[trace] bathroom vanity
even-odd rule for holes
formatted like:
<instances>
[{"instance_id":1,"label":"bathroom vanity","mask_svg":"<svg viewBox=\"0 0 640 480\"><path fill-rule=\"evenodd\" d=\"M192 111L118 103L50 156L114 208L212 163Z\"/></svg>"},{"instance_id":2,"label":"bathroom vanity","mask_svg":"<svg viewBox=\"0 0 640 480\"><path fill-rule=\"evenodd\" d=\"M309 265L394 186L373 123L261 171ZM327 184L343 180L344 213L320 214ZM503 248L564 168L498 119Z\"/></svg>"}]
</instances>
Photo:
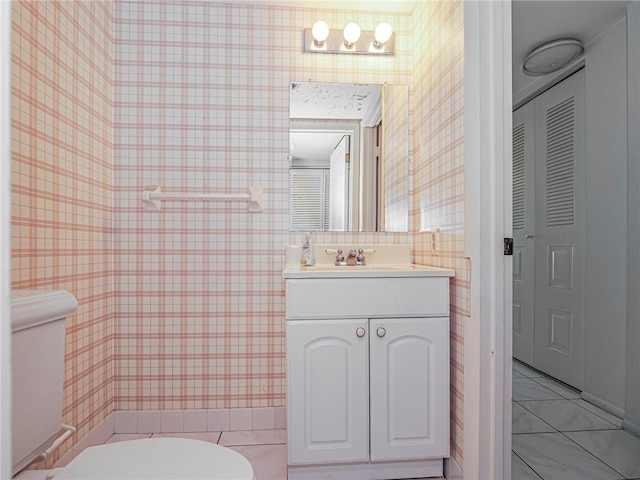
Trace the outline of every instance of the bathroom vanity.
<instances>
[{"instance_id":1,"label":"bathroom vanity","mask_svg":"<svg viewBox=\"0 0 640 480\"><path fill-rule=\"evenodd\" d=\"M442 476L444 458L449 456L449 284L454 271L410 264L408 245L365 247L376 254L367 256L367 266L333 266L331 257L324 255L325 246L316 246L317 266L300 268L295 262L295 247L287 254L288 264L283 272L286 292L288 397L287 402L288 446L288 476L289 480L319 478L344 479L391 479Z\"/></svg>"}]
</instances>

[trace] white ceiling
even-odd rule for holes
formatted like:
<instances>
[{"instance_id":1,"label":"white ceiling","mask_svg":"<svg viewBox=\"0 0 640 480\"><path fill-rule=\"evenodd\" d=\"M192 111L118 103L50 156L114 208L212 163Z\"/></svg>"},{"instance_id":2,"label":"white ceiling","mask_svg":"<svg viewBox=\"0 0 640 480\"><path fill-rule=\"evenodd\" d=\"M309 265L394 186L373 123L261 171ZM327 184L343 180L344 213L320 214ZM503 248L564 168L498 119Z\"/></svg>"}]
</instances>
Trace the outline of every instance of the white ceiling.
<instances>
[{"instance_id":1,"label":"white ceiling","mask_svg":"<svg viewBox=\"0 0 640 480\"><path fill-rule=\"evenodd\" d=\"M416 0L409 1L403 0L348 0L344 1L328 0L224 0L225 3L233 3L263 5L269 5L293 7L301 7L332 10L332 9L345 10L360 10L386 12L390 12L411 13L416 4ZM217 0L222 2L223 0Z\"/></svg>"},{"instance_id":2,"label":"white ceiling","mask_svg":"<svg viewBox=\"0 0 640 480\"><path fill-rule=\"evenodd\" d=\"M328 167L329 157L342 138L346 134L343 132L306 132L292 131L290 134L290 157L298 161L309 162L318 165L322 160Z\"/></svg>"},{"instance_id":3,"label":"white ceiling","mask_svg":"<svg viewBox=\"0 0 640 480\"><path fill-rule=\"evenodd\" d=\"M573 38L581 41L585 46L585 51L588 51L590 43L616 21L624 18L629 1L607 0L512 0L512 59L513 95L516 100L533 85L542 84L548 81L546 77L533 77L522 74L523 62L529 52L538 46L549 41L564 38Z\"/></svg>"}]
</instances>

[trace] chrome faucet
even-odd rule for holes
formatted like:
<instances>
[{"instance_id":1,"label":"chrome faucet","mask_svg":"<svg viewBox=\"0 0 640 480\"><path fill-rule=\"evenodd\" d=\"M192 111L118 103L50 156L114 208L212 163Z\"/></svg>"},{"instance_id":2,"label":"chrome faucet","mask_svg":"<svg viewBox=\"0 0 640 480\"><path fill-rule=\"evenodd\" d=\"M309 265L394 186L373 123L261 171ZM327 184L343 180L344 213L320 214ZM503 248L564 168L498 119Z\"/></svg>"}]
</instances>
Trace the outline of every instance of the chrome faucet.
<instances>
[{"instance_id":1,"label":"chrome faucet","mask_svg":"<svg viewBox=\"0 0 640 480\"><path fill-rule=\"evenodd\" d=\"M332 250L334 249L326 249L325 252L327 254L331 254L336 253L334 265L337 266L366 266L365 250L362 247L357 249L351 249L348 254L346 258L343 254L343 249ZM366 253L375 253L375 250L369 248Z\"/></svg>"}]
</instances>

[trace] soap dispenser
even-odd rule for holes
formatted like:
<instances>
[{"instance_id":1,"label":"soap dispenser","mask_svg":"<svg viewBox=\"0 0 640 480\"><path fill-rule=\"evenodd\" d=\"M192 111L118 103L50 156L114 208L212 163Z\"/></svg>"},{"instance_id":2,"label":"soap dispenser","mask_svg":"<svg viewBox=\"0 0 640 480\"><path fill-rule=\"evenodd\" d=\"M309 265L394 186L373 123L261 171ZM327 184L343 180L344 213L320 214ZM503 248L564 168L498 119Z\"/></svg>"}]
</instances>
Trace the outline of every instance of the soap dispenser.
<instances>
[{"instance_id":1,"label":"soap dispenser","mask_svg":"<svg viewBox=\"0 0 640 480\"><path fill-rule=\"evenodd\" d=\"M313 247L311 239L311 232L305 233L305 237L302 245L300 261L301 266L311 266L315 265L315 259Z\"/></svg>"}]
</instances>

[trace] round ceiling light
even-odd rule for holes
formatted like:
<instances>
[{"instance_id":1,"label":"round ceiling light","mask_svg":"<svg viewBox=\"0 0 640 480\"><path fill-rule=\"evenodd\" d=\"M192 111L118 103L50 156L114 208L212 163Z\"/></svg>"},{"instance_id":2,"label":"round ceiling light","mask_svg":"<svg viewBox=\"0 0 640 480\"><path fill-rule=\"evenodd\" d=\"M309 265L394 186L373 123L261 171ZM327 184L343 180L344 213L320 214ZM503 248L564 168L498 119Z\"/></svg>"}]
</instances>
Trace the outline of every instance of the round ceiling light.
<instances>
[{"instance_id":1,"label":"round ceiling light","mask_svg":"<svg viewBox=\"0 0 640 480\"><path fill-rule=\"evenodd\" d=\"M542 76L559 70L567 66L582 56L584 52L584 46L579 40L571 39L561 39L548 42L536 48L528 54L524 62L523 68L523 72L528 75L535 76Z\"/></svg>"}]
</instances>

